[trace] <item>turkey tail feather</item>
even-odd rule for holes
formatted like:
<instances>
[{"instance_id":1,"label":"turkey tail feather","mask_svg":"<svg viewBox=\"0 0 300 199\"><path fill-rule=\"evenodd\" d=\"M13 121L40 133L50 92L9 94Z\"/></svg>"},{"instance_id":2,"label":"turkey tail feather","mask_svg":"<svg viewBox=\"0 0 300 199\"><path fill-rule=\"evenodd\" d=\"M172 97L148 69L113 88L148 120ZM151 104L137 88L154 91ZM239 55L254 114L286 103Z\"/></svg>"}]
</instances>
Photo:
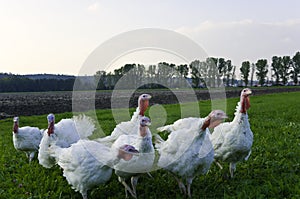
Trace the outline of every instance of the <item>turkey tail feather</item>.
<instances>
[{"instance_id":1,"label":"turkey tail feather","mask_svg":"<svg viewBox=\"0 0 300 199\"><path fill-rule=\"evenodd\" d=\"M83 139L87 138L92 135L95 129L96 129L95 126L93 119L83 114L82 115L74 116L73 118L76 128L77 131L81 139Z\"/></svg>"}]
</instances>

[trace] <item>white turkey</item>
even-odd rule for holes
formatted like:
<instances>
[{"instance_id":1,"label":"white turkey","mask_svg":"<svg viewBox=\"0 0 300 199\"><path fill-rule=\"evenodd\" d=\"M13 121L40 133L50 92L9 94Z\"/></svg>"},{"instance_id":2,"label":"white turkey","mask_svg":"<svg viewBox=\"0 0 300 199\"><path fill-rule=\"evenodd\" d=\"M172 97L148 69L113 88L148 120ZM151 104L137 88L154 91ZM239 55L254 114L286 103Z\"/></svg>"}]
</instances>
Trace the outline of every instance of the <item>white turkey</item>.
<instances>
[{"instance_id":1,"label":"white turkey","mask_svg":"<svg viewBox=\"0 0 300 199\"><path fill-rule=\"evenodd\" d=\"M190 188L193 180L198 175L207 173L214 158L214 151L209 137L210 133L208 128L213 128L221 123L227 116L222 110L214 110L206 118L197 118L191 117L178 120L171 125L164 126L157 129L159 131L167 131L171 132L166 141L162 140L158 134L156 137L156 142L155 146L159 153L158 167L165 169L173 174L179 185L180 190L184 192L184 194L188 194L188 197L191 197L191 192ZM182 181L184 178L187 183L186 188ZM180 180L177 176L181 178Z\"/></svg>"},{"instance_id":2,"label":"white turkey","mask_svg":"<svg viewBox=\"0 0 300 199\"><path fill-rule=\"evenodd\" d=\"M120 160L119 163L114 165L115 172L118 177L119 181L124 185L126 197L128 197L127 190L132 196L136 198L137 194L136 193L136 188L138 180L141 174L145 173L149 173L153 167L154 160L155 156L154 149L152 142L152 135L148 125L151 125L151 121L148 117L142 116L144 117L140 117L140 124L137 132L135 132L135 135L122 135L114 142L112 146L112 150L118 150L122 146L128 144L134 146L138 151L138 155L133 157L130 161L126 161ZM126 182L126 178L131 180L132 190Z\"/></svg>"},{"instance_id":3,"label":"white turkey","mask_svg":"<svg viewBox=\"0 0 300 199\"><path fill-rule=\"evenodd\" d=\"M49 149L52 156L57 160L57 164L63 169L63 175L67 180L70 185L72 185L72 188L81 193L83 199L88 199L88 190L105 183L111 179L113 165L117 163L120 159L127 161L131 159L133 155L132 154L138 152L133 146L127 145L121 146L119 151L116 153L111 152L111 148L97 142L89 140L80 140L73 144L68 148L62 148L56 145L52 145ZM103 198L100 195L99 198Z\"/></svg>"},{"instance_id":4,"label":"white turkey","mask_svg":"<svg viewBox=\"0 0 300 199\"><path fill-rule=\"evenodd\" d=\"M149 105L149 100L151 99L151 95L147 94L143 94L139 96L138 101L138 107L137 107L135 112L134 112L130 121L122 122L117 125L116 126L111 134L111 135L101 138L95 139L95 141L102 143L108 146L112 146L113 142L117 140L120 135L124 135L137 134L139 125L139 119L143 116Z\"/></svg>"},{"instance_id":5,"label":"white turkey","mask_svg":"<svg viewBox=\"0 0 300 199\"><path fill-rule=\"evenodd\" d=\"M31 127L27 126L19 128L19 117L14 117L13 120L13 143L16 150L23 151L25 152L27 157L30 163L34 157L36 152L38 152L39 148L39 145L42 138L43 132L45 130L40 130L39 128L35 127Z\"/></svg>"},{"instance_id":6,"label":"white turkey","mask_svg":"<svg viewBox=\"0 0 300 199\"><path fill-rule=\"evenodd\" d=\"M247 160L251 153L251 149L253 141L253 134L250 128L250 124L248 120L247 110L249 109L250 105L250 101L249 96L253 92L248 88L246 88L241 91L240 100L236 108L235 116L232 122L226 122L222 124L215 128L211 136L211 140L215 151L215 159L219 165L218 161L224 161L230 163L229 168L231 177L233 177L236 169L236 164L243 160Z\"/></svg>"},{"instance_id":7,"label":"white turkey","mask_svg":"<svg viewBox=\"0 0 300 199\"><path fill-rule=\"evenodd\" d=\"M47 116L48 124L48 129L44 131L44 134L39 146L39 153L38 155L39 163L46 168L50 168L55 165L55 158L51 157L49 153L49 147L54 144L63 148L71 147L71 144L76 143L80 139L86 138L91 135L95 129L95 126L92 119L89 117L84 115L76 116L70 119L63 119L55 125L55 117L52 113Z\"/></svg>"}]
</instances>

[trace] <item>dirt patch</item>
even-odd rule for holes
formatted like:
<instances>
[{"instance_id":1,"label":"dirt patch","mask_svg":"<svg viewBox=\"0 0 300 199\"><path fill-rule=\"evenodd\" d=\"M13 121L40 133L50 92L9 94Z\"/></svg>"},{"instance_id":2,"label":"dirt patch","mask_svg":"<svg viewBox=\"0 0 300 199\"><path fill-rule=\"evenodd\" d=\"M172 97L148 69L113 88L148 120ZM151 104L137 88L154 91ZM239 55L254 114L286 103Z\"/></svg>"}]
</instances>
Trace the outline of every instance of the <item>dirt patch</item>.
<instances>
[{"instance_id":1,"label":"dirt patch","mask_svg":"<svg viewBox=\"0 0 300 199\"><path fill-rule=\"evenodd\" d=\"M0 119L11 117L15 115L39 115L51 113L59 113L77 111L84 111L94 109L110 109L112 106L115 108L137 107L137 97L145 91L137 91L133 93L125 91L121 91L113 94L111 91L103 92L79 92L75 95L71 92L52 92L30 93L0 93ZM225 98L239 97L241 89L234 89L232 90L226 90L226 97L223 91L217 90L209 92L206 90L195 90L195 93L190 93L190 91L178 90L173 91L167 90L150 90L145 92L152 95L151 104L171 104L196 100L206 100L227 97ZM252 89L254 94L255 95L259 95L272 93L300 91L300 87L289 87L283 88L281 87L277 88L271 87L273 88L266 88ZM111 103L111 99L113 99L113 104Z\"/></svg>"}]
</instances>

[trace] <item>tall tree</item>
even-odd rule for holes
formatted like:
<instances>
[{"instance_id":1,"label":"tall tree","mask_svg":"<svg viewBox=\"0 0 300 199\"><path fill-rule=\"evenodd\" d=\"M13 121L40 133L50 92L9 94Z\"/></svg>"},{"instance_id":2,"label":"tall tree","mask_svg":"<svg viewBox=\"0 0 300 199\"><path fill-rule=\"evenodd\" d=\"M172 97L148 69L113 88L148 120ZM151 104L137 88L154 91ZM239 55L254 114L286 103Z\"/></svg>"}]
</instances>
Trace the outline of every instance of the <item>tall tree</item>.
<instances>
[{"instance_id":1,"label":"tall tree","mask_svg":"<svg viewBox=\"0 0 300 199\"><path fill-rule=\"evenodd\" d=\"M156 81L155 80L155 79L157 75L156 65L149 65L147 72L148 76L151 80L151 82L153 82L152 80Z\"/></svg>"},{"instance_id":2,"label":"tall tree","mask_svg":"<svg viewBox=\"0 0 300 199\"><path fill-rule=\"evenodd\" d=\"M177 86L182 87L186 87L186 79L188 75L189 69L187 64L180 64L182 65L178 65L176 68L176 69L178 72L178 78L179 76L178 81L179 81L178 83L179 85Z\"/></svg>"},{"instance_id":3,"label":"tall tree","mask_svg":"<svg viewBox=\"0 0 300 199\"><path fill-rule=\"evenodd\" d=\"M167 77L169 81L168 84L169 82L169 87L174 88L178 86L176 81L176 77L177 79L179 75L178 69L177 69L175 64L171 63L169 64L165 64L169 66L168 70L168 74Z\"/></svg>"},{"instance_id":4,"label":"tall tree","mask_svg":"<svg viewBox=\"0 0 300 199\"><path fill-rule=\"evenodd\" d=\"M295 85L297 85L299 81L298 82L298 78L300 73L300 52L298 52L293 56L292 61L293 61L291 66L292 68L291 74L291 78L292 78Z\"/></svg>"},{"instance_id":5,"label":"tall tree","mask_svg":"<svg viewBox=\"0 0 300 199\"><path fill-rule=\"evenodd\" d=\"M278 85L280 81L280 72L282 68L282 59L281 57L273 56L272 58L272 62L271 67L272 65L272 69L274 72L275 73L271 76L275 77L275 84Z\"/></svg>"},{"instance_id":6,"label":"tall tree","mask_svg":"<svg viewBox=\"0 0 300 199\"><path fill-rule=\"evenodd\" d=\"M218 87L221 83L220 81L222 80L223 81L223 85L225 85L225 78L227 71L227 67L226 62L224 58L221 58L217 59L217 61L218 75L217 81Z\"/></svg>"},{"instance_id":7,"label":"tall tree","mask_svg":"<svg viewBox=\"0 0 300 199\"><path fill-rule=\"evenodd\" d=\"M283 56L282 61L282 67L280 72L280 76L284 85L288 82L289 75L289 73L290 75L289 70L291 66L291 60L290 56Z\"/></svg>"},{"instance_id":8,"label":"tall tree","mask_svg":"<svg viewBox=\"0 0 300 199\"><path fill-rule=\"evenodd\" d=\"M256 71L257 69L256 75L259 81L260 86L261 85L264 85L267 73L268 73L267 64L267 60L265 59L260 59L260 61L259 59L255 65L256 65Z\"/></svg>"},{"instance_id":9,"label":"tall tree","mask_svg":"<svg viewBox=\"0 0 300 199\"><path fill-rule=\"evenodd\" d=\"M95 75L94 76L95 82L97 85L97 87L96 88L100 90L103 90L107 89L106 84L106 80L107 76L106 75L106 71L97 71Z\"/></svg>"},{"instance_id":10,"label":"tall tree","mask_svg":"<svg viewBox=\"0 0 300 199\"><path fill-rule=\"evenodd\" d=\"M119 79L119 77L118 77L114 74L110 72L107 74L106 81L106 85L107 89L111 90L114 89L114 88L116 84Z\"/></svg>"},{"instance_id":11,"label":"tall tree","mask_svg":"<svg viewBox=\"0 0 300 199\"><path fill-rule=\"evenodd\" d=\"M226 76L226 85L229 86L230 78L230 76L234 76L233 75L232 71L233 67L231 60L227 60L226 63L226 71L224 71Z\"/></svg>"},{"instance_id":12,"label":"tall tree","mask_svg":"<svg viewBox=\"0 0 300 199\"><path fill-rule=\"evenodd\" d=\"M136 64L126 64L122 67L121 68L123 76L124 75L129 72L136 67Z\"/></svg>"},{"instance_id":13,"label":"tall tree","mask_svg":"<svg viewBox=\"0 0 300 199\"><path fill-rule=\"evenodd\" d=\"M137 84L137 69L136 64L125 64L121 69L122 72L121 73L123 78L122 83L123 84L119 84L120 88L124 88L127 89L132 88L136 88Z\"/></svg>"},{"instance_id":14,"label":"tall tree","mask_svg":"<svg viewBox=\"0 0 300 199\"><path fill-rule=\"evenodd\" d=\"M251 65L251 82L250 86L253 86L253 81L255 70L255 65L253 62Z\"/></svg>"},{"instance_id":15,"label":"tall tree","mask_svg":"<svg viewBox=\"0 0 300 199\"><path fill-rule=\"evenodd\" d=\"M223 58L219 58L217 62L218 74L217 78L218 76L217 83L219 87L222 79L223 85L229 86L230 78L233 67L231 61L232 60L226 60Z\"/></svg>"},{"instance_id":16,"label":"tall tree","mask_svg":"<svg viewBox=\"0 0 300 199\"><path fill-rule=\"evenodd\" d=\"M144 84L145 82L146 84L146 76L147 78L145 66L142 64L138 64L137 66L136 77L137 75L136 80L137 86L140 86Z\"/></svg>"},{"instance_id":17,"label":"tall tree","mask_svg":"<svg viewBox=\"0 0 300 199\"><path fill-rule=\"evenodd\" d=\"M240 69L241 74L241 78L242 77L244 82L247 87L248 83L248 79L250 71L250 63L249 61L246 61L242 62L242 65Z\"/></svg>"},{"instance_id":18,"label":"tall tree","mask_svg":"<svg viewBox=\"0 0 300 199\"><path fill-rule=\"evenodd\" d=\"M192 62L191 62L190 66L189 66L191 70L191 74L192 82L193 86L197 88L202 85L203 83L205 87L206 86L208 85L208 67L207 62L203 61L196 60Z\"/></svg>"},{"instance_id":19,"label":"tall tree","mask_svg":"<svg viewBox=\"0 0 300 199\"><path fill-rule=\"evenodd\" d=\"M165 86L170 88L171 87L170 83L171 85L171 77L172 77L174 72L174 68L171 67L169 63L164 62L160 62L159 64L158 62L158 76L161 83Z\"/></svg>"},{"instance_id":20,"label":"tall tree","mask_svg":"<svg viewBox=\"0 0 300 199\"><path fill-rule=\"evenodd\" d=\"M178 65L177 68L178 71L181 76L181 77L186 78L188 74L188 66L185 64L180 64L182 65Z\"/></svg>"},{"instance_id":21,"label":"tall tree","mask_svg":"<svg viewBox=\"0 0 300 199\"><path fill-rule=\"evenodd\" d=\"M218 77L218 71L217 66L218 58L210 57L206 59L206 63L208 67L208 79L207 83L210 84L207 86L214 87L212 88L216 87L216 80Z\"/></svg>"},{"instance_id":22,"label":"tall tree","mask_svg":"<svg viewBox=\"0 0 300 199\"><path fill-rule=\"evenodd\" d=\"M200 84L201 73L200 72L200 62L199 60L195 60L190 63L189 67L191 71L192 86L196 88L198 88L198 87Z\"/></svg>"},{"instance_id":23,"label":"tall tree","mask_svg":"<svg viewBox=\"0 0 300 199\"><path fill-rule=\"evenodd\" d=\"M233 66L232 73L231 84L233 87L234 83L236 76L235 77L236 66Z\"/></svg>"}]
</instances>

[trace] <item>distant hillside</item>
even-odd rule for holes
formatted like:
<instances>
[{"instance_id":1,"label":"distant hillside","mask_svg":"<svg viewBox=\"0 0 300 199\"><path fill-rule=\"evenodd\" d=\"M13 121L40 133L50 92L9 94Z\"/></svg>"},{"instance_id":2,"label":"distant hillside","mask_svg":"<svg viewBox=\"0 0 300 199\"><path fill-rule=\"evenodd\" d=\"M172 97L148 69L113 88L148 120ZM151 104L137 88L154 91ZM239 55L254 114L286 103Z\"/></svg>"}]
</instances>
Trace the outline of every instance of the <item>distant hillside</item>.
<instances>
[{"instance_id":1,"label":"distant hillside","mask_svg":"<svg viewBox=\"0 0 300 199\"><path fill-rule=\"evenodd\" d=\"M76 77L71 75L67 75L53 74L32 74L22 75L7 73L0 73L0 78L11 77L13 77L26 78L34 80L41 79L55 79L60 80L75 79Z\"/></svg>"},{"instance_id":2,"label":"distant hillside","mask_svg":"<svg viewBox=\"0 0 300 199\"><path fill-rule=\"evenodd\" d=\"M70 75L63 75L47 74L29 74L27 75L23 75L23 76L28 78L31 79L58 79L63 80L70 79L74 79L77 77Z\"/></svg>"},{"instance_id":3,"label":"distant hillside","mask_svg":"<svg viewBox=\"0 0 300 199\"><path fill-rule=\"evenodd\" d=\"M30 92L53 91L72 91L74 86L75 76L65 75L40 74L34 75L17 75L9 73L0 73L0 92ZM84 85L83 85L82 87L88 87Z\"/></svg>"}]
</instances>

